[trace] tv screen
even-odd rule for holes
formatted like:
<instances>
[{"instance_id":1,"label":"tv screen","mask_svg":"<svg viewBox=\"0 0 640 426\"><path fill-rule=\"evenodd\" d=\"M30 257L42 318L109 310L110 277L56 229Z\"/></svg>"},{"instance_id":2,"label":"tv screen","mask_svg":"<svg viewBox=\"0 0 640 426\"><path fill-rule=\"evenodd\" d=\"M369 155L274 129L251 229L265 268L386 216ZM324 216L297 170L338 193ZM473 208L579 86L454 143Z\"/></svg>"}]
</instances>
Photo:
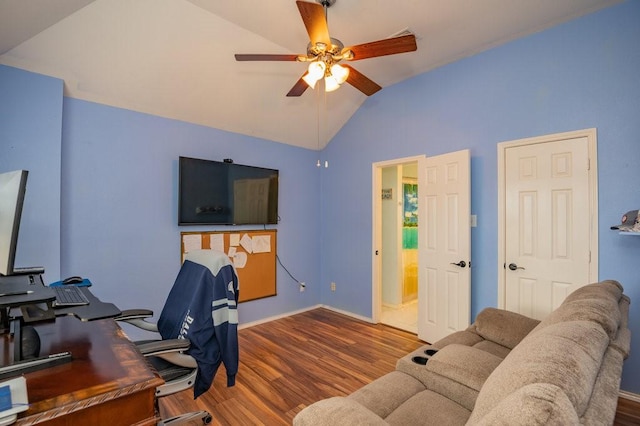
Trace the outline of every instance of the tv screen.
<instances>
[{"instance_id":1,"label":"tv screen","mask_svg":"<svg viewBox=\"0 0 640 426\"><path fill-rule=\"evenodd\" d=\"M193 158L179 157L178 213L178 225L213 225L278 224L278 170Z\"/></svg>"}]
</instances>

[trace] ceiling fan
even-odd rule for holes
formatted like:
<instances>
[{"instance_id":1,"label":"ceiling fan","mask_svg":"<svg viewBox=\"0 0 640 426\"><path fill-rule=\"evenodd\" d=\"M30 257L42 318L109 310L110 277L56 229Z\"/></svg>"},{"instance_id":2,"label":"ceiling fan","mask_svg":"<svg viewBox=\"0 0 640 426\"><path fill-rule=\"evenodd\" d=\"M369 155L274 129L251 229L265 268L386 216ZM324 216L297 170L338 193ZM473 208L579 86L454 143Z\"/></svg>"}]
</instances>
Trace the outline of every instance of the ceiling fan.
<instances>
[{"instance_id":1,"label":"ceiling fan","mask_svg":"<svg viewBox=\"0 0 640 426\"><path fill-rule=\"evenodd\" d=\"M284 54L235 54L236 61L296 61L309 63L308 71L300 78L287 94L287 96L301 96L308 87L314 88L317 81L324 78L326 92L337 89L345 81L369 96L380 90L380 86L349 65L340 65L338 62L358 60L413 51L417 50L415 35L410 34L352 46L345 48L341 41L329 36L327 21L327 9L337 0L318 0L314 3L298 0L296 3L310 38L306 55Z\"/></svg>"}]
</instances>

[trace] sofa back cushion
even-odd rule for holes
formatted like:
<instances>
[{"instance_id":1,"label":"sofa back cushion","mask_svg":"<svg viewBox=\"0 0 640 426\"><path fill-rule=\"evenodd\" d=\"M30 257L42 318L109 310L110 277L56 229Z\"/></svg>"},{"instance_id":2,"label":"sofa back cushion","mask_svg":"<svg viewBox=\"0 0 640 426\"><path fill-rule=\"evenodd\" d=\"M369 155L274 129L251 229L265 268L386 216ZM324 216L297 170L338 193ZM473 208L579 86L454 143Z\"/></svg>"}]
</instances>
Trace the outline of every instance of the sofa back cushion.
<instances>
[{"instance_id":1,"label":"sofa back cushion","mask_svg":"<svg viewBox=\"0 0 640 426\"><path fill-rule=\"evenodd\" d=\"M539 321L514 312L493 308L486 308L477 315L475 323L476 329L476 333L485 339L498 344L509 349L513 349L525 336L539 324Z\"/></svg>"},{"instance_id":2,"label":"sofa back cushion","mask_svg":"<svg viewBox=\"0 0 640 426\"><path fill-rule=\"evenodd\" d=\"M517 345L489 377L479 393L471 419L477 422L511 394L528 385L538 383L554 385L561 389L566 395L578 417L586 410L596 378L599 372L603 356L608 346L609 340L608 336L598 324L587 321L568 321L549 325L530 334Z\"/></svg>"},{"instance_id":3,"label":"sofa back cushion","mask_svg":"<svg viewBox=\"0 0 640 426\"><path fill-rule=\"evenodd\" d=\"M622 287L618 282L611 280L593 284L581 287L569 295L559 307L542 320L540 324L534 329L533 333L552 324L567 321L591 321L600 325L607 334L611 340L615 340L621 321L621 311L619 305L622 295Z\"/></svg>"}]
</instances>

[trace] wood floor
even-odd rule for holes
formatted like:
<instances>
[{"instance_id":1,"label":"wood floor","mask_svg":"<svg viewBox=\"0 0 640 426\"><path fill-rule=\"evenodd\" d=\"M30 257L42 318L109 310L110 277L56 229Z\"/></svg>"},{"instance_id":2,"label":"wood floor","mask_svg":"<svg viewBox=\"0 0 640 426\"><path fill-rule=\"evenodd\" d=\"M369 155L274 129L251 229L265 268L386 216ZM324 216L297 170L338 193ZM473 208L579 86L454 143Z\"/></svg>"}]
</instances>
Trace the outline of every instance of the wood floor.
<instances>
[{"instance_id":1,"label":"wood floor","mask_svg":"<svg viewBox=\"0 0 640 426\"><path fill-rule=\"evenodd\" d=\"M619 398L614 426L634 426L640 425L640 402L635 401L630 399L623 398Z\"/></svg>"},{"instance_id":2,"label":"wood floor","mask_svg":"<svg viewBox=\"0 0 640 426\"><path fill-rule=\"evenodd\" d=\"M221 366L210 390L194 402L192 389L163 399L160 404L161 414L166 417L184 412L205 409L215 417L212 424L225 425L290 425L294 416L307 405L324 398L348 394L377 378L395 369L397 359L424 344L413 334L382 325L374 325L324 309L317 309L249 328L239 330L240 364L235 386L227 389L225 369Z\"/></svg>"},{"instance_id":3,"label":"wood floor","mask_svg":"<svg viewBox=\"0 0 640 426\"><path fill-rule=\"evenodd\" d=\"M213 425L290 425L294 416L307 405L324 398L348 394L386 373L394 370L397 359L424 344L413 334L383 325L374 325L324 309L317 309L249 328L239 330L240 352L240 365L235 387L227 388L225 370L221 367L210 390L194 402L192 389L161 399L160 412L164 418L189 411L206 410L213 414ZM640 406L636 403L620 400L615 426L640 425Z\"/></svg>"}]
</instances>

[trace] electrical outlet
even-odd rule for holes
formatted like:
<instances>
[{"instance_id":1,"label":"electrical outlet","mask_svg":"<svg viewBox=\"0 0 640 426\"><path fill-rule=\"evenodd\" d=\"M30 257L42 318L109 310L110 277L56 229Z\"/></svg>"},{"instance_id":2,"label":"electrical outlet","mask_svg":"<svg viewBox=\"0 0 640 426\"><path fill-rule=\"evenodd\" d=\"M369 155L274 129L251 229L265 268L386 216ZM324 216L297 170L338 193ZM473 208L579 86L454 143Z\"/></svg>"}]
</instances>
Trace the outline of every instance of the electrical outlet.
<instances>
[{"instance_id":1,"label":"electrical outlet","mask_svg":"<svg viewBox=\"0 0 640 426\"><path fill-rule=\"evenodd\" d=\"M330 287L332 292L335 292L336 290L336 284L335 282L331 282L331 287Z\"/></svg>"},{"instance_id":2,"label":"electrical outlet","mask_svg":"<svg viewBox=\"0 0 640 426\"><path fill-rule=\"evenodd\" d=\"M304 282L300 282L299 290L300 292L304 292L305 290L306 284Z\"/></svg>"}]
</instances>

